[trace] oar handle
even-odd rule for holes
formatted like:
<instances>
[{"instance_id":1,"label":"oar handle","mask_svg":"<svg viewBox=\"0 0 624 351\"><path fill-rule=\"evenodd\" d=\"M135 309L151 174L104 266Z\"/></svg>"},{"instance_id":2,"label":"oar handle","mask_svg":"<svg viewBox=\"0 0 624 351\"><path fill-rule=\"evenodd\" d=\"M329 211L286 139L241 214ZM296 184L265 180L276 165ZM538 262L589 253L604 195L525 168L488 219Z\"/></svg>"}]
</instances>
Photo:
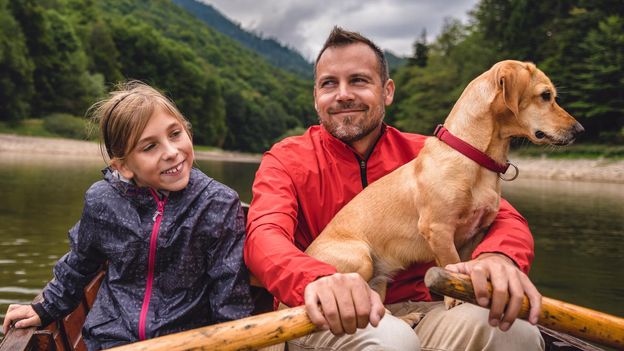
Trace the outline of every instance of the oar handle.
<instances>
[{"instance_id":1,"label":"oar handle","mask_svg":"<svg viewBox=\"0 0 624 351\"><path fill-rule=\"evenodd\" d=\"M303 336L315 332L315 326L308 317L303 306L292 308L262 314L242 319L155 338L111 349L115 351L131 351L148 350L152 351L207 350L223 351L228 350L252 350L276 344Z\"/></svg>"},{"instance_id":2,"label":"oar handle","mask_svg":"<svg viewBox=\"0 0 624 351\"><path fill-rule=\"evenodd\" d=\"M542 297L542 306L539 317L538 324L560 332L566 333L582 339L619 349L624 349L624 319L611 315L586 308L549 298ZM451 272L439 267L432 267L426 272L425 283L430 290L438 294L452 297L470 303L477 304L472 283L469 276ZM527 297L525 296L518 318L527 319L529 313L530 305ZM489 284L488 289L491 295L492 288Z\"/></svg>"}]
</instances>

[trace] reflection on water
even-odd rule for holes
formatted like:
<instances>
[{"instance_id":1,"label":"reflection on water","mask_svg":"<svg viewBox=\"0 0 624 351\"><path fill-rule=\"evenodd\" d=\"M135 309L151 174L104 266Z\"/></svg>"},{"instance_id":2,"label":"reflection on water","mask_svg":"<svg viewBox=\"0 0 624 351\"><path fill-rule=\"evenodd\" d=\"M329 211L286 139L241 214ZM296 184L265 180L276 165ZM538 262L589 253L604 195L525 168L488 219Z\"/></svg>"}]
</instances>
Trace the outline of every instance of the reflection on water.
<instances>
[{"instance_id":1,"label":"reflection on water","mask_svg":"<svg viewBox=\"0 0 624 351\"><path fill-rule=\"evenodd\" d=\"M543 181L517 181L504 184L504 195L528 219L536 241L536 257L531 276L544 295L602 310L624 316L624 251L621 243L624 238L624 191L620 185ZM92 160L48 157L27 161L0 153L0 318L3 317L9 303L28 303L51 277L52 265L68 250L67 231L80 217L84 192L94 182L101 178L102 161ZM252 199L250 189L257 164L213 161L198 161L197 166L209 175L238 191L242 200L248 202Z\"/></svg>"},{"instance_id":2,"label":"reflection on water","mask_svg":"<svg viewBox=\"0 0 624 351\"><path fill-rule=\"evenodd\" d=\"M622 243L624 239L624 187L619 184L610 184L552 181L518 180L504 185L503 194L528 220L533 233L536 245L536 257L530 275L543 295L564 300L624 317L624 247Z\"/></svg>"}]
</instances>

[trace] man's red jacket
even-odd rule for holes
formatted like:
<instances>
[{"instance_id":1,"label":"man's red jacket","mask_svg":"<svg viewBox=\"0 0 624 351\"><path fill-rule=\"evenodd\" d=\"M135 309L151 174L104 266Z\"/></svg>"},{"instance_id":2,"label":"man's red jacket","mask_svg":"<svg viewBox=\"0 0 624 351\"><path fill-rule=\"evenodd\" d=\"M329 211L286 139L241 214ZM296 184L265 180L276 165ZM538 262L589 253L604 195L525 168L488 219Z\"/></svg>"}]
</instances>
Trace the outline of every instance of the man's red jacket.
<instances>
[{"instance_id":1,"label":"man's red jacket","mask_svg":"<svg viewBox=\"0 0 624 351\"><path fill-rule=\"evenodd\" d=\"M330 134L320 126L312 126L304 135L288 138L276 144L264 155L253 184L253 198L248 215L246 240L244 252L245 261L250 270L277 299L289 306L303 305L304 301L304 287L321 276L331 275L337 271L334 267L310 257L303 252L320 233L339 210L363 189L364 184L369 184L415 158L424 145L425 136L400 132L389 126L384 126L384 131L366 160L360 159L353 149ZM502 253L509 257L526 273L533 258L533 239L525 219L505 200L501 200L500 210L488 233L473 254L473 258L484 252L495 252ZM432 300L423 281L424 272L435 263L415 264L396 276L388 288L385 303L393 303L408 300Z\"/></svg>"}]
</instances>

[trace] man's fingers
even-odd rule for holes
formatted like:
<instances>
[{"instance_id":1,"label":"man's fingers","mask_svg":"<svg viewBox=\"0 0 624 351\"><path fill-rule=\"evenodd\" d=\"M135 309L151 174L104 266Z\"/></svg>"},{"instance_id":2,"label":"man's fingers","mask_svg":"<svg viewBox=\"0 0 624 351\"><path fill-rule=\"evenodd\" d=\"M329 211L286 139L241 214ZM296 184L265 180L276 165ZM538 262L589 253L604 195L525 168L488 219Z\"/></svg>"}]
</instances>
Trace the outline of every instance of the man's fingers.
<instances>
[{"instance_id":1,"label":"man's fingers","mask_svg":"<svg viewBox=\"0 0 624 351\"><path fill-rule=\"evenodd\" d=\"M529 318L529 322L534 325L537 324L539 317L541 309L542 300L542 296L534 285L527 276L523 274L521 278L524 291L528 298L530 305Z\"/></svg>"},{"instance_id":2,"label":"man's fingers","mask_svg":"<svg viewBox=\"0 0 624 351\"><path fill-rule=\"evenodd\" d=\"M449 264L444 267L445 269L455 273L470 274L469 270L468 272L468 267L465 262L461 262L459 263L453 264Z\"/></svg>"},{"instance_id":3,"label":"man's fingers","mask_svg":"<svg viewBox=\"0 0 624 351\"><path fill-rule=\"evenodd\" d=\"M470 275L472 283L474 288L475 296L479 305L483 307L487 307L489 303L490 298L490 294L488 290L488 272L485 268L480 265L475 265L472 270Z\"/></svg>"},{"instance_id":4,"label":"man's fingers","mask_svg":"<svg viewBox=\"0 0 624 351\"><path fill-rule=\"evenodd\" d=\"M335 335L341 335L342 333L353 334L357 328L356 311L352 294L353 290L352 285L347 289L338 288L334 290L333 295L334 295L337 312L337 316L326 316L330 322L330 328Z\"/></svg>"},{"instance_id":5,"label":"man's fingers","mask_svg":"<svg viewBox=\"0 0 624 351\"><path fill-rule=\"evenodd\" d=\"M373 292L367 284L363 283L364 284L359 284L353 288L352 293L352 298L355 309L356 328L364 328L368 325L372 309L371 297L370 296Z\"/></svg>"},{"instance_id":6,"label":"man's fingers","mask_svg":"<svg viewBox=\"0 0 624 351\"><path fill-rule=\"evenodd\" d=\"M385 313L385 308L378 293L375 291L371 290L369 297L370 298L371 310L369 318L370 324L374 327L378 326Z\"/></svg>"},{"instance_id":7,"label":"man's fingers","mask_svg":"<svg viewBox=\"0 0 624 351\"><path fill-rule=\"evenodd\" d=\"M314 288L309 285L307 286L304 292L304 299L305 303L306 311L311 321L320 329L325 330L329 329L329 326L324 316L323 312L321 308L319 299Z\"/></svg>"},{"instance_id":8,"label":"man's fingers","mask_svg":"<svg viewBox=\"0 0 624 351\"><path fill-rule=\"evenodd\" d=\"M330 291L329 293L321 292L319 295L319 300L324 317L327 323L329 328L333 334L338 335L344 334L344 332L340 318L340 311L337 304L334 294Z\"/></svg>"},{"instance_id":9,"label":"man's fingers","mask_svg":"<svg viewBox=\"0 0 624 351\"><path fill-rule=\"evenodd\" d=\"M503 314L508 297L508 279L505 273L501 272L499 268L490 267L490 278L492 285L492 294L489 318L490 320L490 325L497 327Z\"/></svg>"},{"instance_id":10,"label":"man's fingers","mask_svg":"<svg viewBox=\"0 0 624 351\"><path fill-rule=\"evenodd\" d=\"M518 275L522 273L516 271L508 270L508 273L510 278L508 282L509 290L510 297L502 320L499 328L503 331L507 331L511 326L514 322L522 306L524 298L524 289L521 281Z\"/></svg>"}]
</instances>

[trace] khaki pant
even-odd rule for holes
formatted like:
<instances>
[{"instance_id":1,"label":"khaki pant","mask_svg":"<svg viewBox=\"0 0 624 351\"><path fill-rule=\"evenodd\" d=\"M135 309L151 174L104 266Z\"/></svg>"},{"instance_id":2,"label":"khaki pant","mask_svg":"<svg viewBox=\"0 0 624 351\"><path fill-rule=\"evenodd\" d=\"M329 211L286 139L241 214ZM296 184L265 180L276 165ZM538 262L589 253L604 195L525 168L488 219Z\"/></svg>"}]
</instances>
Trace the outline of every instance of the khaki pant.
<instances>
[{"instance_id":1,"label":"khaki pant","mask_svg":"<svg viewBox=\"0 0 624 351\"><path fill-rule=\"evenodd\" d=\"M392 315L387 312L377 328L369 326L364 329L359 329L355 334L336 337L328 331L319 332L288 342L288 351L309 350L395 350L399 351L420 350L434 351L449 350L457 351L472 350L488 350L521 351L544 350L544 342L537 328L522 320L516 320L509 331L503 332L488 325L488 310L466 303L447 310L442 302L406 302L386 306ZM409 313L420 314L421 319L413 329L398 317Z\"/></svg>"}]
</instances>

